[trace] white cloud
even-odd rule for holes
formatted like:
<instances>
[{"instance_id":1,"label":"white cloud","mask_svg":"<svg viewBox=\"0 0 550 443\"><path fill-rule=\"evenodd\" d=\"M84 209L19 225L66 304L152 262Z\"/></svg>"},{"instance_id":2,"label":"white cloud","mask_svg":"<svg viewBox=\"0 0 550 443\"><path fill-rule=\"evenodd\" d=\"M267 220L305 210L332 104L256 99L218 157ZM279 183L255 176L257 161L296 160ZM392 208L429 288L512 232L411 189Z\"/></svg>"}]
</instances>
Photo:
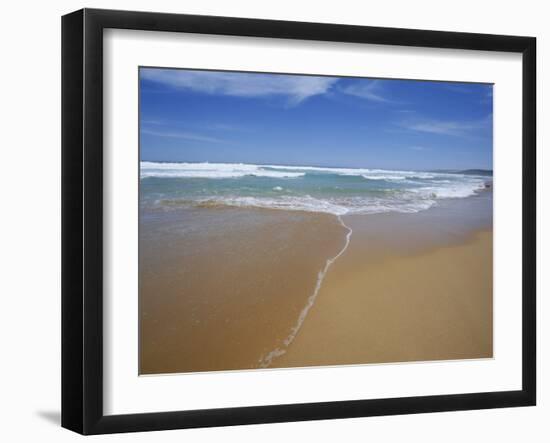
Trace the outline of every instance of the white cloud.
<instances>
[{"instance_id":1,"label":"white cloud","mask_svg":"<svg viewBox=\"0 0 550 443\"><path fill-rule=\"evenodd\" d=\"M393 103L393 101L384 96L381 86L379 81L375 80L370 81L363 81L352 84L347 86L340 89L340 91L346 94L366 99L372 101L376 102L389 103Z\"/></svg>"},{"instance_id":2,"label":"white cloud","mask_svg":"<svg viewBox=\"0 0 550 443\"><path fill-rule=\"evenodd\" d=\"M164 122L160 120L154 119L142 119L141 122L142 124L155 125L160 125L164 124Z\"/></svg>"},{"instance_id":3,"label":"white cloud","mask_svg":"<svg viewBox=\"0 0 550 443\"><path fill-rule=\"evenodd\" d=\"M338 79L330 77L300 76L295 75L261 74L203 71L179 70L173 69L142 69L141 74L142 78L176 88L209 94L215 94L231 96L244 97L284 96L289 99L289 104L296 105L308 98L316 95L325 94Z\"/></svg>"},{"instance_id":4,"label":"white cloud","mask_svg":"<svg viewBox=\"0 0 550 443\"><path fill-rule=\"evenodd\" d=\"M199 126L210 131L235 132L249 132L250 128L240 125L231 124L225 123L206 123Z\"/></svg>"},{"instance_id":5,"label":"white cloud","mask_svg":"<svg viewBox=\"0 0 550 443\"><path fill-rule=\"evenodd\" d=\"M452 135L457 136L462 135L467 128L463 124L456 122L434 121L422 121L424 122L408 123L404 123L402 126L408 129L415 131L446 135Z\"/></svg>"},{"instance_id":6,"label":"white cloud","mask_svg":"<svg viewBox=\"0 0 550 443\"><path fill-rule=\"evenodd\" d=\"M399 124L402 128L413 131L443 135L458 136L466 136L470 135L474 132L488 127L492 120L492 116L490 114L486 117L477 121L453 121L431 120L413 120L400 122Z\"/></svg>"},{"instance_id":7,"label":"white cloud","mask_svg":"<svg viewBox=\"0 0 550 443\"><path fill-rule=\"evenodd\" d=\"M146 129L141 129L141 134L143 134L161 137L176 138L194 141L213 143L224 143L225 141L220 139L199 134L187 132L173 131L157 131Z\"/></svg>"}]
</instances>

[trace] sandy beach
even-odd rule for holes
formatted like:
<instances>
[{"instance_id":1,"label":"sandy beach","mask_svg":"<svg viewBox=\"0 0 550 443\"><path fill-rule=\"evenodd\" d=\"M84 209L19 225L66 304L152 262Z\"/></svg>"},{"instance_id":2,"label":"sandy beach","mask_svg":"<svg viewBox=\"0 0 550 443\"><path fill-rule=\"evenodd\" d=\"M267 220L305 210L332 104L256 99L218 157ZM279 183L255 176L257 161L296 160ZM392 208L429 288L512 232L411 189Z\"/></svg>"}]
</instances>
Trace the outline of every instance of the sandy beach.
<instances>
[{"instance_id":1,"label":"sandy beach","mask_svg":"<svg viewBox=\"0 0 550 443\"><path fill-rule=\"evenodd\" d=\"M389 213L338 217L330 214L258 209L199 208L142 215L140 235L140 300L141 374L253 369L484 358L492 358L492 200L490 192L472 198L454 201L420 213L404 214Z\"/></svg>"},{"instance_id":2,"label":"sandy beach","mask_svg":"<svg viewBox=\"0 0 550 443\"><path fill-rule=\"evenodd\" d=\"M347 364L486 358L492 358L492 233L488 231L476 231L462 244L431 248L425 251L408 254L388 254L384 257L363 257L368 249L355 237L348 254L334 265L326 279L315 303L295 340L285 353L275 361L276 367L314 366Z\"/></svg>"}]
</instances>

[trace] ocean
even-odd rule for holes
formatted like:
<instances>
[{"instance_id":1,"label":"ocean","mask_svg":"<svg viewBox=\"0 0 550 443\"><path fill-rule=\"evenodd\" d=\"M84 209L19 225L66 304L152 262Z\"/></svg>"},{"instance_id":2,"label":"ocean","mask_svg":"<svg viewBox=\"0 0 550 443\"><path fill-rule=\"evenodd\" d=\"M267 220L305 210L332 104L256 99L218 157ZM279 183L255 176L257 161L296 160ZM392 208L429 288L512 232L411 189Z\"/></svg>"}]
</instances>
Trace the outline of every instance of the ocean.
<instances>
[{"instance_id":1,"label":"ocean","mask_svg":"<svg viewBox=\"0 0 550 443\"><path fill-rule=\"evenodd\" d=\"M444 200L466 198L484 189L492 180L492 176L484 174L451 172L320 167L223 163L175 163L142 161L140 165L141 207L146 210L192 207L199 208L212 208L221 207L278 209L325 213L337 215L386 213L390 212L413 213L429 209Z\"/></svg>"}]
</instances>

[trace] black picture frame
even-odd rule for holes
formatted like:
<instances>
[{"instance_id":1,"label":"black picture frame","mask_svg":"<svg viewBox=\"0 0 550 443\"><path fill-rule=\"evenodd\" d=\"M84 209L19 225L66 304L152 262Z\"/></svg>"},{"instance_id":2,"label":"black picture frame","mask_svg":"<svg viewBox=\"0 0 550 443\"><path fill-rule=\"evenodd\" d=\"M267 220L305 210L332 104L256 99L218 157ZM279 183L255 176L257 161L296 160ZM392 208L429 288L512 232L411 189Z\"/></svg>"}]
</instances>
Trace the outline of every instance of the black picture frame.
<instances>
[{"instance_id":1,"label":"black picture frame","mask_svg":"<svg viewBox=\"0 0 550 443\"><path fill-rule=\"evenodd\" d=\"M83 9L64 16L62 20L62 426L82 434L95 434L340 418L525 406L536 405L536 38L526 37L400 29L207 16ZM522 53L523 76L522 121L523 184L522 331L522 389L514 391L466 393L462 394L330 402L118 415L103 415L103 310L102 287L103 251L103 165L103 30L108 28L292 39L438 48L447 48Z\"/></svg>"}]
</instances>

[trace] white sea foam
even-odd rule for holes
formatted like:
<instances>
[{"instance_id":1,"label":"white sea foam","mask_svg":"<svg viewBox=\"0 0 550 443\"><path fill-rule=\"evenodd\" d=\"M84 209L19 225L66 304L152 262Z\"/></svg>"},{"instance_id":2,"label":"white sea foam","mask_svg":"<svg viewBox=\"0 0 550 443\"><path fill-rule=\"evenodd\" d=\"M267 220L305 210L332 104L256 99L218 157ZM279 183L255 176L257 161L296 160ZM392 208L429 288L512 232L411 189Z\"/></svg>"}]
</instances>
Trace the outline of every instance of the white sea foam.
<instances>
[{"instance_id":1,"label":"white sea foam","mask_svg":"<svg viewBox=\"0 0 550 443\"><path fill-rule=\"evenodd\" d=\"M411 192L426 196L431 196L438 199L453 198L465 198L473 195L484 187L484 182L481 180L468 180L470 181L459 183L461 182L451 183L438 183L431 186L425 186L409 190Z\"/></svg>"},{"instance_id":2,"label":"white sea foam","mask_svg":"<svg viewBox=\"0 0 550 443\"><path fill-rule=\"evenodd\" d=\"M308 195L304 196L258 197L244 196L234 196L202 198L194 200L184 200L180 203L207 208L225 207L270 209L311 212L332 214L337 216L355 214L371 214L392 212L405 213L415 213L428 209L436 204L437 198L458 198L466 195L467 190L456 190L436 191L443 195L439 197L431 188L424 188L412 193L406 193L396 198L355 197L339 198L314 198ZM173 205L178 201L170 200L169 202Z\"/></svg>"},{"instance_id":3,"label":"white sea foam","mask_svg":"<svg viewBox=\"0 0 550 443\"><path fill-rule=\"evenodd\" d=\"M400 176L382 175L373 175L361 174L362 177L369 180L404 180L408 177L404 176Z\"/></svg>"},{"instance_id":4,"label":"white sea foam","mask_svg":"<svg viewBox=\"0 0 550 443\"><path fill-rule=\"evenodd\" d=\"M338 215L338 219L341 224L347 231L345 242L343 248L333 257L327 260L324 267L318 274L315 287L313 293L309 296L305 306L300 313L296 324L291 329L288 336L283 340L282 345L273 350L259 358L259 367L266 368L270 366L274 359L286 353L286 348L294 341L308 314L311 308L314 304L321 288L323 281L331 265L345 252L349 245L352 233L352 229L343 222L342 218Z\"/></svg>"},{"instance_id":5,"label":"white sea foam","mask_svg":"<svg viewBox=\"0 0 550 443\"><path fill-rule=\"evenodd\" d=\"M337 168L325 167L303 166L292 166L270 165L266 165L263 167L282 170L297 171L321 172L347 176L361 176L366 179L373 180L392 180L415 179L432 179L436 177L443 177L447 176L462 177L458 174L422 172L421 171L399 170L390 170L363 168Z\"/></svg>"},{"instance_id":6,"label":"white sea foam","mask_svg":"<svg viewBox=\"0 0 550 443\"><path fill-rule=\"evenodd\" d=\"M305 172L296 172L267 170L258 165L242 164L206 163L171 163L141 162L141 178L154 177L177 178L177 177L188 178L208 178L212 179L229 178L238 178L248 176L280 178L295 178L304 176Z\"/></svg>"},{"instance_id":7,"label":"white sea foam","mask_svg":"<svg viewBox=\"0 0 550 443\"><path fill-rule=\"evenodd\" d=\"M349 213L350 209L340 205L332 203L328 200L314 198L309 195L297 197L287 196L283 196L275 198L263 197L233 196L234 197L212 198L200 199L196 200L196 205L204 207L220 207L224 206L229 207L255 208L264 209L275 209L296 211L315 212L342 215Z\"/></svg>"},{"instance_id":8,"label":"white sea foam","mask_svg":"<svg viewBox=\"0 0 550 443\"><path fill-rule=\"evenodd\" d=\"M265 165L238 163L195 163L183 162L179 163L169 162L158 162L142 161L140 165L141 177L167 177L236 178L248 175L279 178L292 178L304 176L307 172L314 173L327 173L346 176L362 176L367 179L374 180L400 180L408 178L429 179L436 177L433 173L402 170L391 171L379 169L359 168L338 168L307 166ZM451 175L446 173L438 173L437 177L441 177Z\"/></svg>"},{"instance_id":9,"label":"white sea foam","mask_svg":"<svg viewBox=\"0 0 550 443\"><path fill-rule=\"evenodd\" d=\"M299 171L324 172L341 175L352 175L375 174L384 174L409 175L424 174L423 172L402 170L389 170L365 168L348 168L328 167L306 166L271 165L262 165L262 167L282 170Z\"/></svg>"},{"instance_id":10,"label":"white sea foam","mask_svg":"<svg viewBox=\"0 0 550 443\"><path fill-rule=\"evenodd\" d=\"M141 174L141 178L153 177L178 178L178 177L185 178L207 178L212 179L235 178L239 178L249 176L279 178L298 178L306 174L300 173L280 172L272 171L253 171L249 172L233 171L222 172L216 171L143 171Z\"/></svg>"}]
</instances>

